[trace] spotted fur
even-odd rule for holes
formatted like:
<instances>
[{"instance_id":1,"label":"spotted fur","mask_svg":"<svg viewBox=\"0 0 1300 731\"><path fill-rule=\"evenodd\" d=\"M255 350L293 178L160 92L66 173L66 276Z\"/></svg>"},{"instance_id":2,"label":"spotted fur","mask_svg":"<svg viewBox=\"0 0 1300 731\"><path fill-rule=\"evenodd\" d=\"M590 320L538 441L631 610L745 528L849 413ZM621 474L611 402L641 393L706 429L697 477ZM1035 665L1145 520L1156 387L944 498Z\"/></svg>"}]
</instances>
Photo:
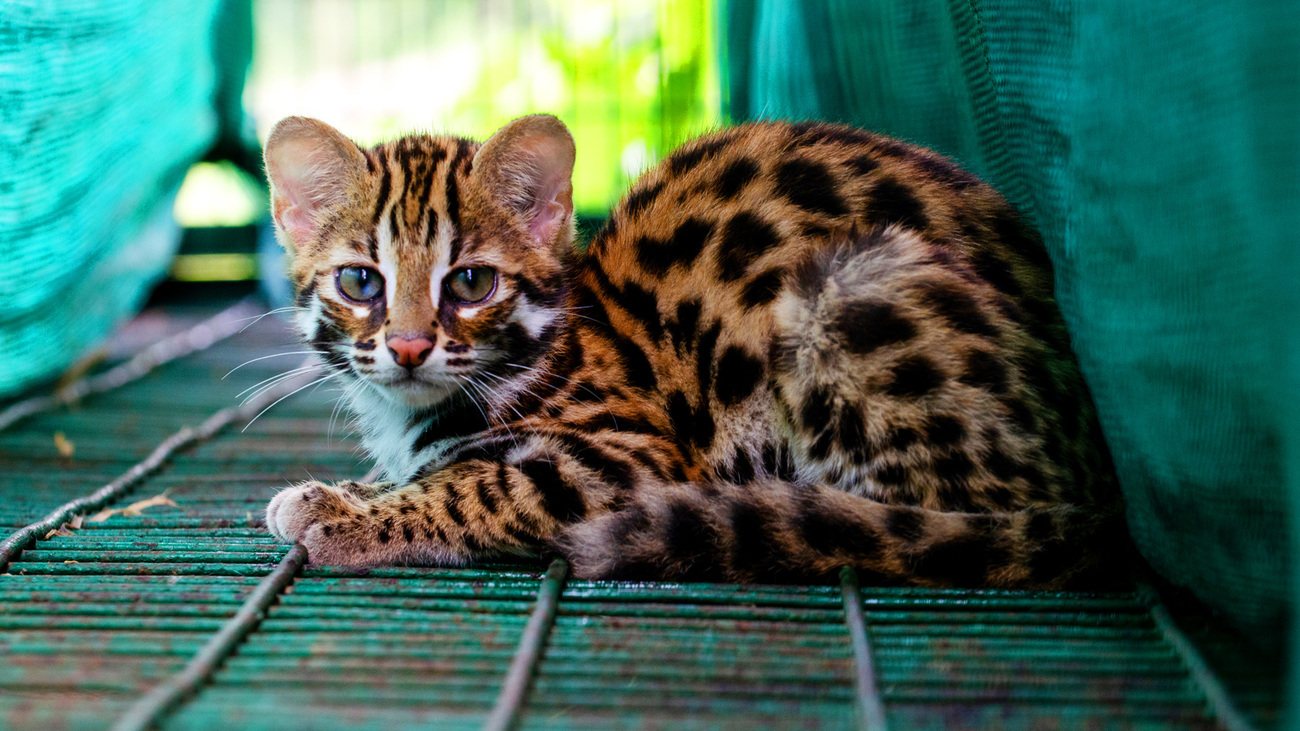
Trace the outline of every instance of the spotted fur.
<instances>
[{"instance_id":1,"label":"spotted fur","mask_svg":"<svg viewBox=\"0 0 1300 731\"><path fill-rule=\"evenodd\" d=\"M933 152L835 124L761 123L721 131L686 144L638 181L582 254L575 248L570 181L574 144L560 121L542 114L515 120L483 144L450 137L415 135L363 150L323 123L294 117L277 124L266 149L280 239L294 255L291 271L303 335L345 383L367 447L385 469L385 484L305 484L280 493L267 508L268 527L281 540L303 542L316 563L461 562L500 553L552 550L570 559L578 576L763 581L822 580L844 564L888 584L1060 587L1100 575L1115 544L1120 506L1097 422L1053 298L1051 268L1040 241L991 187ZM351 265L381 273L385 292L376 302L356 304L339 293L339 271ZM450 278L469 266L495 271L495 290L484 302L469 305L448 295ZM428 339L427 359L415 368L401 366L395 344Z\"/></svg>"}]
</instances>

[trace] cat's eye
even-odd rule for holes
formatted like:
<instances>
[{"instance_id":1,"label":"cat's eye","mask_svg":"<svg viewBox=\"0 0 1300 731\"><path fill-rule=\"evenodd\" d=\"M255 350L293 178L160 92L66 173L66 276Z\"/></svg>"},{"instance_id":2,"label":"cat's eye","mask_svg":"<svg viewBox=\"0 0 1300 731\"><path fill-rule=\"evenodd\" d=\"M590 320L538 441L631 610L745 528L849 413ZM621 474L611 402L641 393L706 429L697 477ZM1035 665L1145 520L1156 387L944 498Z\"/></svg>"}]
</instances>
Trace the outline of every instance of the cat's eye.
<instances>
[{"instance_id":1,"label":"cat's eye","mask_svg":"<svg viewBox=\"0 0 1300 731\"><path fill-rule=\"evenodd\" d=\"M373 301L382 295L384 291L384 279L376 270L367 267L353 266L347 266L337 270L336 276L338 289L347 298L355 302L366 303Z\"/></svg>"},{"instance_id":2,"label":"cat's eye","mask_svg":"<svg viewBox=\"0 0 1300 731\"><path fill-rule=\"evenodd\" d=\"M480 302L489 297L495 289L496 281L496 271L489 267L469 267L453 271L445 281L445 289L450 298L457 302L469 304Z\"/></svg>"}]
</instances>

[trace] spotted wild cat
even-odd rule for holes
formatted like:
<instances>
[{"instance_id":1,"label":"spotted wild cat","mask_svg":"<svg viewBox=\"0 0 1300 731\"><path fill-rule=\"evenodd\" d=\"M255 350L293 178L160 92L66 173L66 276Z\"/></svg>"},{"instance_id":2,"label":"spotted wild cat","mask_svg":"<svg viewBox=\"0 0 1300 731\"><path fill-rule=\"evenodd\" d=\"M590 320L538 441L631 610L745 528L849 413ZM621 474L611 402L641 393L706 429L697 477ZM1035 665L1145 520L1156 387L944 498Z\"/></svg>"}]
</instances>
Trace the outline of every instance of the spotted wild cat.
<instances>
[{"instance_id":1,"label":"spotted wild cat","mask_svg":"<svg viewBox=\"0 0 1300 731\"><path fill-rule=\"evenodd\" d=\"M364 150L321 121L288 117L274 128L265 153L280 241L293 253L291 273L302 334L348 388L366 447L382 466L386 483L305 483L279 493L267 507L266 524L278 539L305 543L313 562L342 564L455 563L494 554L547 549L570 559L578 576L749 581L819 580L848 564L872 581L923 585L1064 586L1097 571L1119 514L1119 502L1097 422L1053 298L1051 267L1040 242L992 188L933 152L869 133L830 124L757 123L726 129L686 144L640 179L587 248L575 247L572 196L573 139L556 117L537 115L514 120L485 142L419 134Z\"/></svg>"}]
</instances>

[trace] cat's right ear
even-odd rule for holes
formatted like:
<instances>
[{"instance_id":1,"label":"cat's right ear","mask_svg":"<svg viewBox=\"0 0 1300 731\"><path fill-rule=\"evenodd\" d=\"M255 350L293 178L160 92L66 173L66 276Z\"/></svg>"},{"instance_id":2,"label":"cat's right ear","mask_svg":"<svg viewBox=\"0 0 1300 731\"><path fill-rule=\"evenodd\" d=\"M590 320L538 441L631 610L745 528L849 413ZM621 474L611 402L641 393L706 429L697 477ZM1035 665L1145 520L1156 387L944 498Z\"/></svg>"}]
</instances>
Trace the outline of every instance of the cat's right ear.
<instances>
[{"instance_id":1,"label":"cat's right ear","mask_svg":"<svg viewBox=\"0 0 1300 731\"><path fill-rule=\"evenodd\" d=\"M347 201L351 191L362 184L366 169L365 157L353 142L329 125L314 119L301 117L289 117L278 122L272 130L265 149L265 165L271 188L271 210L282 245L292 251L314 241L318 236L322 212Z\"/></svg>"}]
</instances>

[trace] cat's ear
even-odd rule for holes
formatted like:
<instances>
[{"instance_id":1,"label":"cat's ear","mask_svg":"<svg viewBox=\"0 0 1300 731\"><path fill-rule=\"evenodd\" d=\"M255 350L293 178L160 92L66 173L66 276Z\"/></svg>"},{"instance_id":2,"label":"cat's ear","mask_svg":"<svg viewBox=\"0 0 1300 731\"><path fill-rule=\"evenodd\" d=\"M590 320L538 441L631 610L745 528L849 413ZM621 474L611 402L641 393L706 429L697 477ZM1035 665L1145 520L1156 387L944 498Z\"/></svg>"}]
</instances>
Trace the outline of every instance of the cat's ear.
<instances>
[{"instance_id":1,"label":"cat's ear","mask_svg":"<svg viewBox=\"0 0 1300 731\"><path fill-rule=\"evenodd\" d=\"M265 149L265 164L271 188L271 209L283 245L292 250L314 240L318 233L321 212L327 208L346 202L350 191L362 184L366 169L366 159L355 144L331 126L317 120L303 117L289 117L278 122L272 130Z\"/></svg>"},{"instance_id":2,"label":"cat's ear","mask_svg":"<svg viewBox=\"0 0 1300 731\"><path fill-rule=\"evenodd\" d=\"M478 150L473 162L473 173L487 188L488 193L524 218L533 241L539 244L552 243L558 231L572 230L573 192L571 179L575 156L574 141L566 126L556 117L549 115L531 115L516 119L499 130Z\"/></svg>"}]
</instances>

